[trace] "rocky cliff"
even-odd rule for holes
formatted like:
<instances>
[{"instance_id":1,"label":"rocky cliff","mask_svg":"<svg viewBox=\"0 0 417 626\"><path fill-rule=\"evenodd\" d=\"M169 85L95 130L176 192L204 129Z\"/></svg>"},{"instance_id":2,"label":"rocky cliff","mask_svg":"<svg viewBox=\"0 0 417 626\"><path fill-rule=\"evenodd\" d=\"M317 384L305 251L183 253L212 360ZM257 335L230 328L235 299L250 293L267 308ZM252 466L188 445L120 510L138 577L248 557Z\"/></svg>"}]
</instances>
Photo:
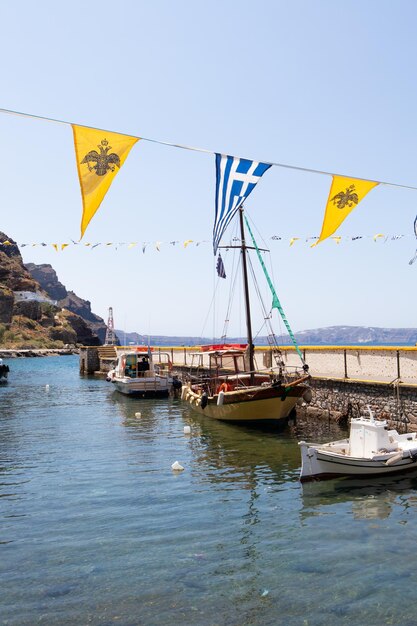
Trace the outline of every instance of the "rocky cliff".
<instances>
[{"instance_id":1,"label":"rocky cliff","mask_svg":"<svg viewBox=\"0 0 417 626\"><path fill-rule=\"evenodd\" d=\"M72 291L68 291L63 284L59 281L56 273L52 266L48 264L37 265L33 263L27 263L26 267L33 279L35 279L50 298L57 301L58 306L67 310L81 317L86 323L93 333L97 335L101 343L104 343L106 332L106 325L103 319L92 312L90 302L79 297Z\"/></svg>"},{"instance_id":2,"label":"rocky cliff","mask_svg":"<svg viewBox=\"0 0 417 626\"><path fill-rule=\"evenodd\" d=\"M0 246L0 324L9 326L12 322L14 302L14 291L22 291L35 292L38 286L27 270L25 269L19 249L15 242L4 234L0 232L0 241L3 245Z\"/></svg>"},{"instance_id":3,"label":"rocky cliff","mask_svg":"<svg viewBox=\"0 0 417 626\"><path fill-rule=\"evenodd\" d=\"M59 281L50 265L50 280L46 287L25 267L18 246L10 237L0 232L0 345L5 348L60 348L67 344L101 345L100 339L89 322L68 307L59 303L66 300L68 293L63 285ZM98 319L93 322L99 327L105 322L93 314L87 302L90 315Z\"/></svg>"}]
</instances>

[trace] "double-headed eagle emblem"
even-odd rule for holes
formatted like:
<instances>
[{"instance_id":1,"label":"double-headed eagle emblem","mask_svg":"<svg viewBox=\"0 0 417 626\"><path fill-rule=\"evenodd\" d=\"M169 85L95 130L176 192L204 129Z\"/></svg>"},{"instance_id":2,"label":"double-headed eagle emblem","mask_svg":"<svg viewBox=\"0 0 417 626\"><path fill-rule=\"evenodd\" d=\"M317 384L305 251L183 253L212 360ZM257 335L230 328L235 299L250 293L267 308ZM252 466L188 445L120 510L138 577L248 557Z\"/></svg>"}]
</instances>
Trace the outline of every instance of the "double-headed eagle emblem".
<instances>
[{"instance_id":1,"label":"double-headed eagle emblem","mask_svg":"<svg viewBox=\"0 0 417 626\"><path fill-rule=\"evenodd\" d=\"M82 164L86 163L88 167L89 171L94 171L99 176L104 176L109 170L114 171L116 166L120 169L120 157L115 153L107 154L112 148L107 140L103 139L98 147L100 151L100 155L96 150L92 150L86 154L81 163ZM90 164L94 162L94 166Z\"/></svg>"},{"instance_id":2,"label":"double-headed eagle emblem","mask_svg":"<svg viewBox=\"0 0 417 626\"><path fill-rule=\"evenodd\" d=\"M337 207L337 208L342 209L346 207L346 206L351 207L359 202L358 195L355 191L355 185L353 184L347 187L345 192L342 191L335 195L331 200Z\"/></svg>"}]
</instances>

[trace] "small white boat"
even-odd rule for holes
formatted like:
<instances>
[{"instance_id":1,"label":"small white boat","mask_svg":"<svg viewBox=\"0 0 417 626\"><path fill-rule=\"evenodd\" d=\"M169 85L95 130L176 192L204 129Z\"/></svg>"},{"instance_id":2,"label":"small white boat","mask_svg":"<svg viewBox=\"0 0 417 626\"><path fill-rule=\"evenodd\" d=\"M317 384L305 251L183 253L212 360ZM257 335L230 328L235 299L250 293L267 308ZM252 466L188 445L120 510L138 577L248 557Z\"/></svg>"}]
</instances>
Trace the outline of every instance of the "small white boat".
<instances>
[{"instance_id":1,"label":"small white boat","mask_svg":"<svg viewBox=\"0 0 417 626\"><path fill-rule=\"evenodd\" d=\"M108 373L107 380L113 383L118 391L126 395L141 397L166 397L177 388L181 386L181 382L172 373L172 364L167 353L158 353L158 362L155 362L153 353L149 349L145 352L140 350L134 350L119 354L115 368Z\"/></svg>"},{"instance_id":2,"label":"small white boat","mask_svg":"<svg viewBox=\"0 0 417 626\"><path fill-rule=\"evenodd\" d=\"M347 439L321 444L307 443L303 441L299 442L302 462L300 481L341 476L378 476L392 474L412 469L417 469L417 433L400 434L395 430L390 430L386 420L375 420L369 408L370 417L352 418L350 426L350 435Z\"/></svg>"}]
</instances>

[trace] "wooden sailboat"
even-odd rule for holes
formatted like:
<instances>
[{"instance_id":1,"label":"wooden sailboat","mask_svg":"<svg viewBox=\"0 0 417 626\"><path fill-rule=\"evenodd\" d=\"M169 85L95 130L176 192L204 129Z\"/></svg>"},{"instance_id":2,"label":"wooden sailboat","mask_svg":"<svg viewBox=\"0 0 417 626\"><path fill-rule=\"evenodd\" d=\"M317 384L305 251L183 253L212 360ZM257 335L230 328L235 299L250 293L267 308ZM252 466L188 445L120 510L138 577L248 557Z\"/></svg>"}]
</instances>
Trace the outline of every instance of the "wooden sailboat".
<instances>
[{"instance_id":1,"label":"wooden sailboat","mask_svg":"<svg viewBox=\"0 0 417 626\"><path fill-rule=\"evenodd\" d=\"M246 245L244 224L243 207L239 207L241 245L227 247L239 247L241 251L247 334L247 345L217 345L202 349L199 355L199 376L191 376L182 389L182 399L203 415L216 419L233 422L286 421L294 410L297 402L301 399L311 401L311 390L307 383L309 377L308 366L303 362L301 371L289 376L277 349L277 366L263 371L256 370L255 365L247 266L247 249L255 249L260 254L253 237L255 248Z\"/></svg>"}]
</instances>

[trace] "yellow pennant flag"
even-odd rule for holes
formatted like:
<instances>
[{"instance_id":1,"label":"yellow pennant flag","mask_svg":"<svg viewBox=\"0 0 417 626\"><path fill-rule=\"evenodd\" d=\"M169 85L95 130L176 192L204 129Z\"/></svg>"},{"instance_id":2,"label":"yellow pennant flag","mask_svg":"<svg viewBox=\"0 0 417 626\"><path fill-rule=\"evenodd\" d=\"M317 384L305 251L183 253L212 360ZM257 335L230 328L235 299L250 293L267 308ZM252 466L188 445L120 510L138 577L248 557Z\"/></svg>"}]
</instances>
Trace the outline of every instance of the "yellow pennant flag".
<instances>
[{"instance_id":1,"label":"yellow pennant flag","mask_svg":"<svg viewBox=\"0 0 417 626\"><path fill-rule=\"evenodd\" d=\"M369 181L338 176L334 175L325 211L321 234L317 242L310 247L314 247L319 243L333 234L342 223L348 215L368 193L372 189L379 183L377 182Z\"/></svg>"},{"instance_id":2,"label":"yellow pennant flag","mask_svg":"<svg viewBox=\"0 0 417 626\"><path fill-rule=\"evenodd\" d=\"M81 224L81 239L87 227L100 205L113 180L125 161L133 145L137 142L138 138L96 129L72 125L78 172L83 202L83 212Z\"/></svg>"}]
</instances>

